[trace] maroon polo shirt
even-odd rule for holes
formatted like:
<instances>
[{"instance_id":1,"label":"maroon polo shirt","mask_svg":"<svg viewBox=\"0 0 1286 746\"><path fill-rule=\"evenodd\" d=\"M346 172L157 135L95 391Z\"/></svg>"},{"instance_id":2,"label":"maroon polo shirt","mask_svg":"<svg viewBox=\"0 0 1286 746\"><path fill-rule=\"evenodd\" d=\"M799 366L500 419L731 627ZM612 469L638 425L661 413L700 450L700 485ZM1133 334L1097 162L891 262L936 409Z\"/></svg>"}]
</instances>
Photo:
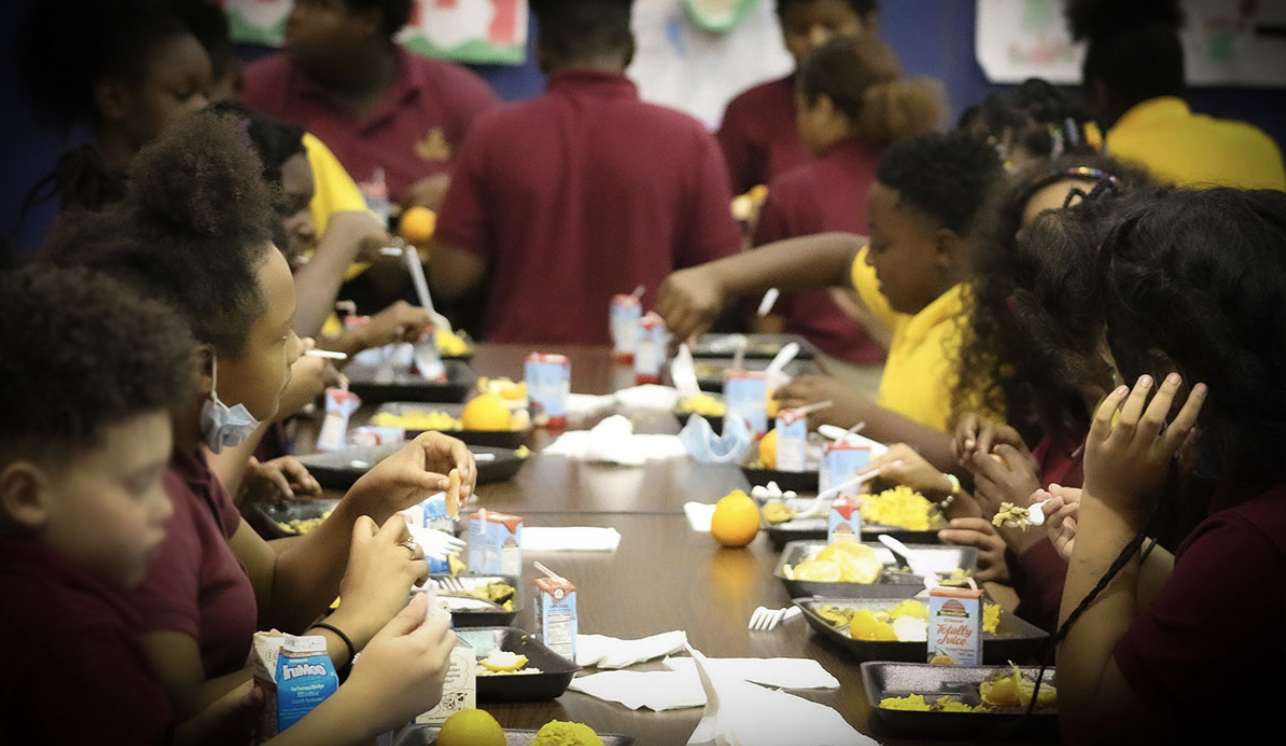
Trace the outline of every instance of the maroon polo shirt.
<instances>
[{"instance_id":1,"label":"maroon polo shirt","mask_svg":"<svg viewBox=\"0 0 1286 746\"><path fill-rule=\"evenodd\" d=\"M1061 603L1068 565L1047 538L1043 538L1020 555L1010 552L1005 553L1010 573L1010 581L1019 599L1016 615L1052 633L1057 629ZM1052 484L1079 488L1083 483L1083 446L1081 442L1071 442L1044 437L1032 450L1032 455L1038 465L1042 487L1047 488Z\"/></svg>"},{"instance_id":2,"label":"maroon polo shirt","mask_svg":"<svg viewBox=\"0 0 1286 746\"><path fill-rule=\"evenodd\" d=\"M270 56L247 66L242 101L278 118L298 123L328 145L356 182L370 181L376 168L382 168L392 200L399 200L414 183L428 176L448 172L464 137L477 116L499 103L489 86L470 71L449 63L414 55L397 48L396 55L397 73L387 93L367 116L360 117L292 63L285 53Z\"/></svg>"},{"instance_id":3,"label":"maroon polo shirt","mask_svg":"<svg viewBox=\"0 0 1286 746\"><path fill-rule=\"evenodd\" d=\"M739 94L726 107L717 137L727 163L733 191L740 194L759 184L767 185L774 177L809 161L811 157L800 138L797 127L794 82L793 74L785 78L761 84Z\"/></svg>"},{"instance_id":4,"label":"maroon polo shirt","mask_svg":"<svg viewBox=\"0 0 1286 746\"><path fill-rule=\"evenodd\" d=\"M120 596L73 562L38 541L10 536L0 537L0 593L4 610L0 615L0 638L6 642L0 685L0 744L81 744L89 742L125 746L172 743L174 717L168 701L137 638L137 617Z\"/></svg>"},{"instance_id":5,"label":"maroon polo shirt","mask_svg":"<svg viewBox=\"0 0 1286 746\"><path fill-rule=\"evenodd\" d=\"M186 450L176 445L163 478L164 487L175 509L167 528L167 537L158 555L152 561L143 584L128 593L128 599L138 613L143 632L172 631L188 634L198 641L206 678L214 678L244 668L257 624L257 601L246 571L228 544L241 523L241 516L217 477L211 471L201 449Z\"/></svg>"},{"instance_id":6,"label":"maroon polo shirt","mask_svg":"<svg viewBox=\"0 0 1286 746\"><path fill-rule=\"evenodd\" d=\"M1285 730L1277 707L1286 697L1286 648L1282 643L1282 624L1286 616L1286 483L1280 482L1264 490L1225 484L1213 503L1210 514L1176 550L1173 570L1159 594L1135 619L1113 650L1114 660L1130 686L1155 712L1183 732L1207 737L1214 730L1227 737L1229 729L1256 735L1254 740L1217 739L1207 742L1280 742ZM1222 712L1218 704L1237 694L1254 692L1255 702L1271 703L1256 707L1247 702Z\"/></svg>"},{"instance_id":7,"label":"maroon polo shirt","mask_svg":"<svg viewBox=\"0 0 1286 746\"><path fill-rule=\"evenodd\" d=\"M640 101L634 84L621 74L573 69L550 76L546 93L525 102L506 106L480 117L463 149L439 217L435 239L479 256L488 268L481 332L489 342L607 344L610 296L645 285L644 308L651 306L660 283L675 269L700 264L738 251L739 230L730 213L730 194L722 158L713 139L697 120L679 112Z\"/></svg>"},{"instance_id":8,"label":"maroon polo shirt","mask_svg":"<svg viewBox=\"0 0 1286 746\"><path fill-rule=\"evenodd\" d=\"M783 239L831 231L841 231L865 235L868 231L864 205L866 194L874 180L880 151L856 138L849 138L834 144L818 159L793 168L773 179L756 228L755 244L760 245ZM785 318L785 332L802 335L827 354L850 363L865 364L883 362L886 351L870 337L862 325L838 307L826 289L782 294L772 312Z\"/></svg>"}]
</instances>

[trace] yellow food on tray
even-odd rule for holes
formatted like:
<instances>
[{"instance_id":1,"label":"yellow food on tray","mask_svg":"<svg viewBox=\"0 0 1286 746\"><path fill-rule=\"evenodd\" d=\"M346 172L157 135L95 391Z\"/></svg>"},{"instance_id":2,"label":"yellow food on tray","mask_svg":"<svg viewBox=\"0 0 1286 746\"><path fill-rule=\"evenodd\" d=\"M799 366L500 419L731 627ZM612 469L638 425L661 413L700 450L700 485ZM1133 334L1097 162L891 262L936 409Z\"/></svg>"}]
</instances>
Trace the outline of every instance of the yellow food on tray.
<instances>
[{"instance_id":1,"label":"yellow food on tray","mask_svg":"<svg viewBox=\"0 0 1286 746\"><path fill-rule=\"evenodd\" d=\"M468 340L455 332L442 328L435 328L434 333L435 345L443 356L459 357L471 354L472 346Z\"/></svg>"},{"instance_id":2,"label":"yellow food on tray","mask_svg":"<svg viewBox=\"0 0 1286 746\"><path fill-rule=\"evenodd\" d=\"M862 498L861 516L864 523L899 527L914 531L926 531L941 525L940 515L935 510L931 516L932 503L921 494L902 484L875 495Z\"/></svg>"},{"instance_id":3,"label":"yellow food on tray","mask_svg":"<svg viewBox=\"0 0 1286 746\"><path fill-rule=\"evenodd\" d=\"M490 378L486 377L479 377L477 387L480 393L486 393L495 394L510 403L517 403L521 406L527 398L527 386L525 381L515 382L507 377Z\"/></svg>"},{"instance_id":4,"label":"yellow food on tray","mask_svg":"<svg viewBox=\"0 0 1286 746\"><path fill-rule=\"evenodd\" d=\"M547 723L537 732L535 739L531 742L531 746L603 746L603 741L593 729L582 723L559 721L555 720Z\"/></svg>"},{"instance_id":5,"label":"yellow food on tray","mask_svg":"<svg viewBox=\"0 0 1286 746\"><path fill-rule=\"evenodd\" d=\"M986 712L990 709L984 704L973 706L954 700L945 695L940 697L932 704L926 701L923 695L915 694L909 694L902 697L891 697L882 699L879 705L881 709L913 711L948 712Z\"/></svg>"},{"instance_id":6,"label":"yellow food on tray","mask_svg":"<svg viewBox=\"0 0 1286 746\"><path fill-rule=\"evenodd\" d=\"M446 596L458 596L471 597L497 604L501 606L507 611L514 611L514 599L516 590L512 585L502 582L492 582L459 592L453 592L439 589L439 595ZM451 565L451 558L448 556L448 564Z\"/></svg>"},{"instance_id":7,"label":"yellow food on tray","mask_svg":"<svg viewBox=\"0 0 1286 746\"><path fill-rule=\"evenodd\" d=\"M834 606L827 604L814 609L814 613L835 627L850 625L850 636L854 639L884 639L875 637L859 636L857 619L860 614L870 614L870 619L863 618L862 625L863 634L873 634L871 624L881 624L900 641L922 640L922 627L908 625L900 620L911 620L927 623L929 613L927 605L917 599L906 599L887 609L861 610ZM987 601L984 605L983 624L984 632L995 634L997 630L1001 607ZM882 629L877 634L885 634ZM915 637L907 633L915 632Z\"/></svg>"},{"instance_id":8,"label":"yellow food on tray","mask_svg":"<svg viewBox=\"0 0 1286 746\"><path fill-rule=\"evenodd\" d=\"M411 431L453 431L460 430L462 426L461 421L444 412L436 411L412 411L401 414L396 414L389 412L379 412L371 418L371 424L380 427L396 427Z\"/></svg>"},{"instance_id":9,"label":"yellow food on tray","mask_svg":"<svg viewBox=\"0 0 1286 746\"><path fill-rule=\"evenodd\" d=\"M867 584L876 583L884 567L872 547L850 541L840 541L829 545L822 550L813 558L805 560L794 566L784 565L782 569L785 577L792 580L819 582L845 582Z\"/></svg>"},{"instance_id":10,"label":"yellow food on tray","mask_svg":"<svg viewBox=\"0 0 1286 746\"><path fill-rule=\"evenodd\" d=\"M278 521L277 525L283 532L300 535L306 534L318 526L332 514L333 510L326 510L318 517L303 519L294 519L287 521Z\"/></svg>"},{"instance_id":11,"label":"yellow food on tray","mask_svg":"<svg viewBox=\"0 0 1286 746\"><path fill-rule=\"evenodd\" d=\"M1016 505L1009 502L1002 502L992 521L993 525L999 527L1003 525L1013 528L1018 528L1025 531L1032 524L1029 508Z\"/></svg>"},{"instance_id":12,"label":"yellow food on tray","mask_svg":"<svg viewBox=\"0 0 1286 746\"><path fill-rule=\"evenodd\" d=\"M1054 707L1057 702L1057 693L1055 687L1047 682L1042 683L1039 692L1035 691L1035 683L1023 677L1018 667L1011 662L1012 672L1004 677L984 682L980 686L980 695L985 703L1000 706L1029 706L1035 693L1037 707Z\"/></svg>"},{"instance_id":13,"label":"yellow food on tray","mask_svg":"<svg viewBox=\"0 0 1286 746\"><path fill-rule=\"evenodd\" d=\"M781 502L769 502L762 506L761 512L766 522L775 525L787 522L793 519L796 512Z\"/></svg>"},{"instance_id":14,"label":"yellow food on tray","mask_svg":"<svg viewBox=\"0 0 1286 746\"><path fill-rule=\"evenodd\" d=\"M726 413L727 407L724 402L709 394L702 394L680 400L676 408L677 412L681 414L695 414L707 417L723 417Z\"/></svg>"}]
</instances>

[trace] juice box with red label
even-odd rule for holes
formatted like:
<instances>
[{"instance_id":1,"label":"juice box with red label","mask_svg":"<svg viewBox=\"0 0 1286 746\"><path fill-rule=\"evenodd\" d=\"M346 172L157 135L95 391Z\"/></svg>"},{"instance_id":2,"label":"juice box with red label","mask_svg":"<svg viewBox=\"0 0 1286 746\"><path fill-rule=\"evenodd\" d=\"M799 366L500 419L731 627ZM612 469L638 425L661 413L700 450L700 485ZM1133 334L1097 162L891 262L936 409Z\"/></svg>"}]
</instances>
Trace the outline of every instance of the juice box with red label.
<instances>
[{"instance_id":1,"label":"juice box with red label","mask_svg":"<svg viewBox=\"0 0 1286 746\"><path fill-rule=\"evenodd\" d=\"M611 300L609 314L609 330L613 345L612 356L617 362L631 362L634 358L639 336L639 322L642 316L640 299L634 295L616 294Z\"/></svg>"},{"instance_id":2,"label":"juice box with red label","mask_svg":"<svg viewBox=\"0 0 1286 746\"><path fill-rule=\"evenodd\" d=\"M857 542L861 542L861 521L860 508L862 503L857 494L841 494L832 503L829 515L827 540L829 544L845 540Z\"/></svg>"},{"instance_id":3,"label":"juice box with red label","mask_svg":"<svg viewBox=\"0 0 1286 746\"><path fill-rule=\"evenodd\" d=\"M561 427L567 423L566 401L570 392L570 362L566 356L555 354L532 353L525 360L524 379L527 385L528 398L534 424L541 426Z\"/></svg>"},{"instance_id":4,"label":"juice box with red label","mask_svg":"<svg viewBox=\"0 0 1286 746\"><path fill-rule=\"evenodd\" d=\"M832 487L853 479L861 469L865 468L870 463L870 450L868 446L848 443L832 442L823 445L819 471L819 490L824 491Z\"/></svg>"},{"instance_id":5,"label":"juice box with red label","mask_svg":"<svg viewBox=\"0 0 1286 746\"><path fill-rule=\"evenodd\" d=\"M735 414L743 419L752 432L761 434L767 431L767 383L766 374L762 371L728 370L725 375L724 395L729 415Z\"/></svg>"},{"instance_id":6,"label":"juice box with red label","mask_svg":"<svg viewBox=\"0 0 1286 746\"><path fill-rule=\"evenodd\" d=\"M520 547L523 517L481 510L470 517L468 548L468 565L471 572L483 574L521 575L521 551Z\"/></svg>"},{"instance_id":7,"label":"juice box with red label","mask_svg":"<svg viewBox=\"0 0 1286 746\"><path fill-rule=\"evenodd\" d=\"M942 586L930 590L928 630L928 663L936 664L978 665L982 663L982 589L940 587Z\"/></svg>"},{"instance_id":8,"label":"juice box with red label","mask_svg":"<svg viewBox=\"0 0 1286 746\"><path fill-rule=\"evenodd\" d=\"M806 471L807 461L807 417L795 409L780 410L776 418L777 441L776 446L776 467L778 471L801 472Z\"/></svg>"},{"instance_id":9,"label":"juice box with red label","mask_svg":"<svg viewBox=\"0 0 1286 746\"><path fill-rule=\"evenodd\" d=\"M635 385L656 384L660 382L661 369L665 359L666 339L666 327L661 317L654 313L650 312L638 321L638 337L634 355Z\"/></svg>"},{"instance_id":10,"label":"juice box with red label","mask_svg":"<svg viewBox=\"0 0 1286 746\"><path fill-rule=\"evenodd\" d=\"M557 654L572 661L576 659L576 640L578 629L575 586L565 578L538 577L535 581L537 592L535 615L537 633L544 644Z\"/></svg>"}]
</instances>

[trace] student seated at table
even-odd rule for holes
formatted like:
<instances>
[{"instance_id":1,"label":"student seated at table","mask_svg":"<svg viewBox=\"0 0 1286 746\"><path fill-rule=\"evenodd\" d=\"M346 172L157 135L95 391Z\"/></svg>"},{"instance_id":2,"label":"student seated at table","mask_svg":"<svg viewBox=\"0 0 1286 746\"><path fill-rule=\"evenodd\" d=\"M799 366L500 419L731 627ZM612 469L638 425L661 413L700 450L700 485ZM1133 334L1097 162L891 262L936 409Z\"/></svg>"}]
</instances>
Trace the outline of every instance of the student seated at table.
<instances>
[{"instance_id":1,"label":"student seated at table","mask_svg":"<svg viewBox=\"0 0 1286 746\"><path fill-rule=\"evenodd\" d=\"M403 525L393 514L448 486L447 471L458 468L466 497L472 490L475 472L471 453L460 441L444 436L422 436L374 467L353 486L329 519L301 539L267 543L242 520L219 479L210 471L202 445L215 452L238 445L276 413L293 362L303 348L292 330L295 296L288 264L271 241L272 193L260 178L262 167L234 123L203 112L186 118L138 155L130 171L131 190L125 201L103 212L69 215L50 240L45 256L59 263L84 265L115 276L147 296L161 299L192 328L197 369L194 395L175 412L174 446L166 472L166 486L176 509L167 540L144 581L128 598L141 617L142 643L181 717L196 711L246 678L244 666L254 630L274 627L294 633L305 631L341 591L344 601L328 622L343 633L317 628L312 632L324 636L338 668L348 667L353 657L406 602L409 586L428 572L417 547L400 545L401 532L375 529L388 521ZM356 530L365 555L349 560L350 539Z\"/></svg>"},{"instance_id":2,"label":"student seated at table","mask_svg":"<svg viewBox=\"0 0 1286 746\"><path fill-rule=\"evenodd\" d=\"M829 287L854 287L873 317L893 330L888 359L876 402L826 376L801 376L775 393L783 407L830 400L834 405L810 415L811 424L830 423L846 427L865 421L865 435L883 441L913 444L939 471L957 468L949 449L954 418L951 393L957 379L956 362L969 254L988 190L1004 174L994 149L963 133L922 135L892 146L881 159L865 203L871 238L833 233L787 240L673 274L662 285L656 307L674 334L681 339L702 331L728 298L763 292L772 286L787 290Z\"/></svg>"},{"instance_id":3,"label":"student seated at table","mask_svg":"<svg viewBox=\"0 0 1286 746\"><path fill-rule=\"evenodd\" d=\"M1185 54L1180 32L1186 18L1178 0L1123 3L1108 0L1070 0L1065 13L1073 39L1088 42L1082 66L1082 83L1086 102L1104 132L1106 152L1119 159L1144 166L1159 180L1194 187L1221 185L1247 189L1267 188L1286 191L1286 169L1279 146L1264 132L1251 124L1193 113L1185 99Z\"/></svg>"},{"instance_id":4,"label":"student seated at table","mask_svg":"<svg viewBox=\"0 0 1286 746\"><path fill-rule=\"evenodd\" d=\"M409 53L394 41L394 35L408 22L412 8L411 0L296 0L285 25L285 51L250 64L245 70L241 100L268 114L300 124L327 144L359 183L370 184L381 169L390 198L404 206L423 205L436 210L460 146L478 116L498 103L487 83L463 67Z\"/></svg>"},{"instance_id":5,"label":"student seated at table","mask_svg":"<svg viewBox=\"0 0 1286 746\"><path fill-rule=\"evenodd\" d=\"M211 77L210 60L188 27L160 4L138 0L61 0L32 3L18 38L18 62L22 86L38 120L65 135L87 125L91 133L89 141L62 154L54 171L31 190L25 210L56 197L60 207L95 209L124 197L125 171L138 149L158 136L183 114L204 108Z\"/></svg>"},{"instance_id":6,"label":"student seated at table","mask_svg":"<svg viewBox=\"0 0 1286 746\"><path fill-rule=\"evenodd\" d=\"M493 342L607 344L610 297L644 286L643 307L650 307L656 288L670 271L737 252L740 232L729 211L730 194L719 148L698 121L684 114L640 101L635 85L623 74L635 51L630 26L632 0L542 0L531 3L542 28L537 49L541 67L548 77L547 91L533 100L503 108L480 119L466 143L439 218L432 257L434 292L449 301L479 286L485 289L480 333Z\"/></svg>"},{"instance_id":7,"label":"student seated at table","mask_svg":"<svg viewBox=\"0 0 1286 746\"><path fill-rule=\"evenodd\" d=\"M797 128L796 72L786 77L757 85L737 95L725 108L717 137L727 163L733 191L740 194L758 185L766 185L775 177L810 160L810 156ZM785 48L791 53L797 71L811 53L835 37L875 34L878 29L878 0L775 0Z\"/></svg>"},{"instance_id":8,"label":"student seated at table","mask_svg":"<svg viewBox=\"0 0 1286 746\"><path fill-rule=\"evenodd\" d=\"M0 631L14 644L0 682L0 741L7 743L84 743L85 734L67 723L91 723L101 744L236 743L238 726L246 724L259 698L246 689L175 729L172 708L137 637L137 614L119 594L141 582L162 545L174 510L162 484L171 449L171 412L191 396L193 342L182 320L161 303L142 300L117 281L82 269L38 265L0 276L0 372L11 384L0 389L0 512L0 589L8 609L0 618ZM441 691L442 648L453 640L443 617L422 624L425 610L421 603L411 607L373 639L351 677L328 702L274 743L353 743L400 724L433 705ZM359 542L354 556L367 554Z\"/></svg>"},{"instance_id":9,"label":"student seated at table","mask_svg":"<svg viewBox=\"0 0 1286 746\"><path fill-rule=\"evenodd\" d=\"M1280 382L1286 374L1286 300L1280 280L1286 273L1286 194L1218 188L1202 191L1176 190L1141 196L1113 214L1114 225L1096 258L1097 300L1111 350L1124 381L1095 410L1086 445L1083 491L1066 490L1047 507L1051 535L1070 559L1057 642L1058 705L1064 740L1070 743L1246 743L1270 740L1283 729L1274 707L1238 706L1236 717L1227 717L1210 703L1227 700L1231 686L1270 703L1286 697L1285 656L1275 641L1286 606L1286 460L1286 399ZM1215 486L1206 517L1172 554L1151 542L1158 520L1186 510L1191 485L1213 480Z\"/></svg>"},{"instance_id":10,"label":"student seated at table","mask_svg":"<svg viewBox=\"0 0 1286 746\"><path fill-rule=\"evenodd\" d=\"M840 37L815 51L799 68L795 77L799 133L806 147L815 159L772 178L756 227L753 243L760 245L794 237L838 230L865 235L869 231L863 204L883 148L901 140L938 129L946 112L938 84L926 79L903 80L895 53L875 38ZM863 325L836 303L829 290L782 293L771 313L751 322L753 332L801 334L828 356L826 364L879 364L885 357L884 347L869 335Z\"/></svg>"}]
</instances>

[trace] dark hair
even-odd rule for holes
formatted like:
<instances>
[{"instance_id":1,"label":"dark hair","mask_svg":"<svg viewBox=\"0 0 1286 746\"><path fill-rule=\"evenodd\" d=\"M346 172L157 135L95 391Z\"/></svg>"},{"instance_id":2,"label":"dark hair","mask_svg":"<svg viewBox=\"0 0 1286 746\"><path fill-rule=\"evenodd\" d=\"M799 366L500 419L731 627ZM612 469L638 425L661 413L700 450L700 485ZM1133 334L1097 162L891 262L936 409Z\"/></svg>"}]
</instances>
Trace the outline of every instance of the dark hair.
<instances>
[{"instance_id":1,"label":"dark hair","mask_svg":"<svg viewBox=\"0 0 1286 746\"><path fill-rule=\"evenodd\" d=\"M946 112L940 84L928 78L901 79L900 65L893 50L878 39L867 37L842 37L833 39L812 53L800 66L796 75L796 88L811 106L824 94L865 140L877 146L885 146L908 137L937 130Z\"/></svg>"},{"instance_id":2,"label":"dark hair","mask_svg":"<svg viewBox=\"0 0 1286 746\"><path fill-rule=\"evenodd\" d=\"M262 166L237 124L207 111L185 116L155 142L141 149L130 168L131 191L124 201L96 213L70 213L57 223L40 257L58 264L86 266L114 276L145 296L162 300L186 320L198 342L211 343L220 355L234 356L241 351L251 325L264 308L256 274L272 236L271 225L278 220L272 210L273 194L261 178Z\"/></svg>"},{"instance_id":3,"label":"dark hair","mask_svg":"<svg viewBox=\"0 0 1286 746\"><path fill-rule=\"evenodd\" d=\"M934 220L940 225L962 236L969 234L974 227L990 188L1005 173L994 149L961 132L924 134L894 145L882 156L876 171L876 180L899 193L899 206L913 210Z\"/></svg>"},{"instance_id":4,"label":"dark hair","mask_svg":"<svg viewBox=\"0 0 1286 746\"><path fill-rule=\"evenodd\" d=\"M866 19L868 16L879 12L879 0L843 0L859 18ZM790 6L808 4L821 1L819 0L776 0L776 13L783 21L787 10Z\"/></svg>"},{"instance_id":5,"label":"dark hair","mask_svg":"<svg viewBox=\"0 0 1286 746\"><path fill-rule=\"evenodd\" d=\"M1176 369L1189 385L1204 381L1209 391L1201 416L1200 446L1204 463L1223 477L1281 479L1286 473L1286 386L1286 286L1281 282L1286 273L1286 194L1272 190L1244 191L1224 188L1201 191L1170 189L1131 203L1117 215L1117 224L1104 241L1098 263L1105 284L1100 299L1108 340L1119 369L1129 382L1145 372L1157 377Z\"/></svg>"},{"instance_id":6,"label":"dark hair","mask_svg":"<svg viewBox=\"0 0 1286 746\"><path fill-rule=\"evenodd\" d=\"M304 128L296 124L283 121L258 111L238 101L229 100L211 105L210 110L238 122L258 154L263 164L263 177L271 186L280 187L282 180L282 169L287 161L296 156L307 154L303 141Z\"/></svg>"},{"instance_id":7,"label":"dark hair","mask_svg":"<svg viewBox=\"0 0 1286 746\"><path fill-rule=\"evenodd\" d=\"M983 101L966 108L956 128L968 131L993 145L1000 146L1001 157L1008 160L1014 149L1021 147L1037 158L1057 158L1063 155L1094 155L1094 149L1088 142L1085 128L1090 118L1089 113L1055 86L1042 79L1030 78L1019 85L1012 95L989 94Z\"/></svg>"},{"instance_id":8,"label":"dark hair","mask_svg":"<svg viewBox=\"0 0 1286 746\"><path fill-rule=\"evenodd\" d=\"M57 127L65 136L73 125L99 119L93 86L103 77L115 77L130 82L141 81L157 47L177 36L190 34L188 27L159 3L136 0L62 0L58 2L33 2L18 36L17 54L19 77L39 122Z\"/></svg>"},{"instance_id":9,"label":"dark hair","mask_svg":"<svg viewBox=\"0 0 1286 746\"><path fill-rule=\"evenodd\" d=\"M1186 20L1178 0L1070 0L1065 9L1069 30L1075 41L1088 40L1082 68L1083 81L1087 85L1094 79L1100 80L1124 106L1129 107L1142 101L1161 96L1182 96L1185 88L1184 54L1179 32Z\"/></svg>"},{"instance_id":10,"label":"dark hair","mask_svg":"<svg viewBox=\"0 0 1286 746\"><path fill-rule=\"evenodd\" d=\"M342 0L350 13L360 13L374 10L380 13L382 21L382 29L387 36L391 37L409 22L412 10L412 0Z\"/></svg>"},{"instance_id":11,"label":"dark hair","mask_svg":"<svg viewBox=\"0 0 1286 746\"><path fill-rule=\"evenodd\" d=\"M236 52L230 37L227 16L222 7L211 0L168 0L170 9L174 15L185 23L209 56L212 70L212 80L218 81L223 77L227 70L236 60Z\"/></svg>"},{"instance_id":12,"label":"dark hair","mask_svg":"<svg viewBox=\"0 0 1286 746\"><path fill-rule=\"evenodd\" d=\"M630 22L633 0L531 0L530 6L538 21L540 44L565 60L581 60L623 50L629 45L631 38Z\"/></svg>"},{"instance_id":13,"label":"dark hair","mask_svg":"<svg viewBox=\"0 0 1286 746\"><path fill-rule=\"evenodd\" d=\"M166 306L141 298L116 281L82 268L60 269L38 264L0 275L0 350L0 404L0 465L23 458L67 457L71 451L99 447L104 430L137 415L173 408L190 396L193 384L193 342L184 324Z\"/></svg>"},{"instance_id":14,"label":"dark hair","mask_svg":"<svg viewBox=\"0 0 1286 746\"><path fill-rule=\"evenodd\" d=\"M972 258L971 278L965 289L969 316L962 335L959 379L952 397L958 412L975 405L984 411L1001 412L1030 442L1043 435L1067 441L1081 441L1090 421L1080 389L1087 384L1109 385L1097 350L1103 327L1093 300L1097 284L1094 274L1094 253L1104 234L1109 205L1125 192L1149 184L1146 174L1102 156L1068 156L1055 161L1040 161L1023 168L995 186L987 204ZM1095 195L1053 215L1043 215L1024 229L1021 223L1030 198L1043 188L1067 180L1093 181L1097 187L1084 190Z\"/></svg>"}]
</instances>

